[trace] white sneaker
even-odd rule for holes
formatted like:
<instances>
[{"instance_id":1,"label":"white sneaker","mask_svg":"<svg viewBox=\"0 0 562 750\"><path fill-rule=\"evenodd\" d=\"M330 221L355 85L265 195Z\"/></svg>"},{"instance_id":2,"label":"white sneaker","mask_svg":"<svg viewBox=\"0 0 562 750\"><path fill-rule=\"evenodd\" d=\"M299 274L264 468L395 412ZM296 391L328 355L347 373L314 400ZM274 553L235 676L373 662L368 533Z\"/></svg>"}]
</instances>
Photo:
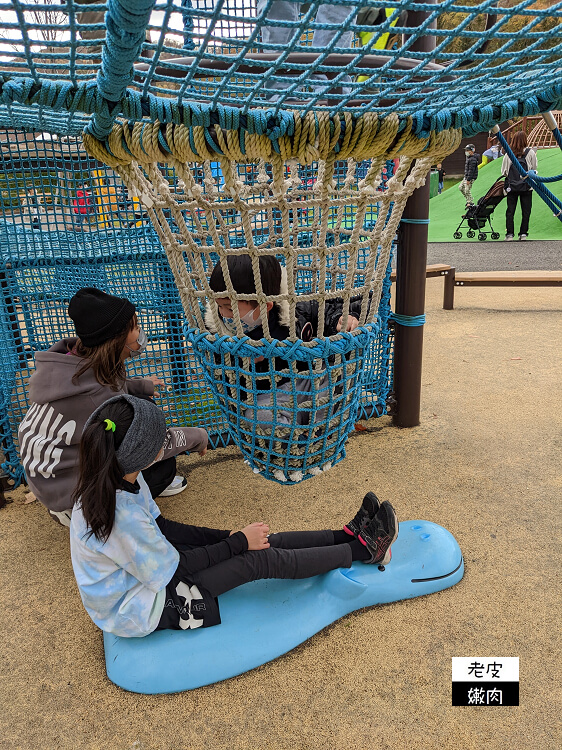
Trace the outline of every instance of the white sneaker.
<instances>
[{"instance_id":1,"label":"white sneaker","mask_svg":"<svg viewBox=\"0 0 562 750\"><path fill-rule=\"evenodd\" d=\"M72 511L71 509L60 512L57 512L49 510L51 517L58 523L66 527L70 528Z\"/></svg>"},{"instance_id":2,"label":"white sneaker","mask_svg":"<svg viewBox=\"0 0 562 750\"><path fill-rule=\"evenodd\" d=\"M519 241L523 241L527 240L527 234L520 234L519 237Z\"/></svg>"},{"instance_id":3,"label":"white sneaker","mask_svg":"<svg viewBox=\"0 0 562 750\"><path fill-rule=\"evenodd\" d=\"M514 241L514 235L510 234L506 234L505 239L505 241Z\"/></svg>"},{"instance_id":4,"label":"white sneaker","mask_svg":"<svg viewBox=\"0 0 562 750\"><path fill-rule=\"evenodd\" d=\"M162 497L167 497L175 495L180 493L186 489L187 485L187 479L180 475L176 475L174 479L171 484L162 491L159 496Z\"/></svg>"}]
</instances>

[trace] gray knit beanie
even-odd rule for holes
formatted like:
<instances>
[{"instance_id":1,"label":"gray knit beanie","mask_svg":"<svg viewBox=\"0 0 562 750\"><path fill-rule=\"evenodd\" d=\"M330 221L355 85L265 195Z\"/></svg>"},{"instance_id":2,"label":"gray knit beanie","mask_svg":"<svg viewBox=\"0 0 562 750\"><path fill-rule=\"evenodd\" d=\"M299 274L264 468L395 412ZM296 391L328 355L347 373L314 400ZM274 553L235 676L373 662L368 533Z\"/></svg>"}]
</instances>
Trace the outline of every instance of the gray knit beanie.
<instances>
[{"instance_id":1,"label":"gray knit beanie","mask_svg":"<svg viewBox=\"0 0 562 750\"><path fill-rule=\"evenodd\" d=\"M116 456L124 474L128 474L145 468L154 461L164 444L167 430L164 415L161 409L151 401L126 394L122 394L109 399L92 413L85 424L84 429L94 422L103 422L105 418L107 407L120 401L125 401L130 404L134 411L133 420L116 452Z\"/></svg>"}]
</instances>

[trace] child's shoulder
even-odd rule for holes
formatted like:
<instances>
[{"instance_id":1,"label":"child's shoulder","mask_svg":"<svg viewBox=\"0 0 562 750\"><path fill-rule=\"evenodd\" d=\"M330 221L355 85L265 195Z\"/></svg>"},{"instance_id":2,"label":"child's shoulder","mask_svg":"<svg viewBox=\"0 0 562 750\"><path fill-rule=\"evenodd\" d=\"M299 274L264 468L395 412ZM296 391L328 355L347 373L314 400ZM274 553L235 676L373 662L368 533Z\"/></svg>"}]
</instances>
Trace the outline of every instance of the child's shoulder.
<instances>
[{"instance_id":1,"label":"child's shoulder","mask_svg":"<svg viewBox=\"0 0 562 750\"><path fill-rule=\"evenodd\" d=\"M133 491L129 488L121 488L116 491L116 516L118 515L122 518L141 516L148 514L150 515L150 501L151 497L148 488L144 489L141 485L138 492Z\"/></svg>"}]
</instances>

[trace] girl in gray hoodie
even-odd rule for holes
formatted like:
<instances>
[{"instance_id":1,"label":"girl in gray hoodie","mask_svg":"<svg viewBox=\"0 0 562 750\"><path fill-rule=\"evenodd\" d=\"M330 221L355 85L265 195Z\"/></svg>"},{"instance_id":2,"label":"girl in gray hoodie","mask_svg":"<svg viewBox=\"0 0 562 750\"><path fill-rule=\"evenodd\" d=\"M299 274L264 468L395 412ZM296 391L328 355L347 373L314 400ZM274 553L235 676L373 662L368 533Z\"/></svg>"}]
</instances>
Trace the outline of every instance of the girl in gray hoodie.
<instances>
[{"instance_id":1,"label":"girl in gray hoodie","mask_svg":"<svg viewBox=\"0 0 562 750\"><path fill-rule=\"evenodd\" d=\"M109 399L120 394L128 394L147 399L153 398L156 386L164 384L157 376L127 378L125 370L125 359L143 354L147 341L146 335L139 326L134 306L129 300L116 297L93 287L78 290L70 302L68 312L75 325L77 337L61 340L45 351L36 353L35 361L36 369L29 382L29 409L18 430L21 459L29 486L39 501L47 507L54 518L65 525L69 526L72 506L71 496L78 480L78 448L84 426L93 411ZM186 489L186 479L176 475L176 454L192 451L202 452L207 446L207 431L197 428L169 428L162 460L152 466L144 475L153 497L174 495Z\"/></svg>"}]
</instances>

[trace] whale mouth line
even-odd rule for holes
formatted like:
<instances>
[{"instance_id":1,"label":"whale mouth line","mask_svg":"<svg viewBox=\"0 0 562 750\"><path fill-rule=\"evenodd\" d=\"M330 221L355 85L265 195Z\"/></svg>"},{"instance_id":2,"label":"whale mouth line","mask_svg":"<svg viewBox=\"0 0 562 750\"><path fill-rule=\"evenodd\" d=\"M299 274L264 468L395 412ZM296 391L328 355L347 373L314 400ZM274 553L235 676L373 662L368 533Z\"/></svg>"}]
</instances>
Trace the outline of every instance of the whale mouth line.
<instances>
[{"instance_id":1,"label":"whale mouth line","mask_svg":"<svg viewBox=\"0 0 562 750\"><path fill-rule=\"evenodd\" d=\"M417 579L411 579L411 582L414 583L426 582L444 579L456 573L459 569L463 563L463 558L461 555L461 559L457 567L452 571L444 575L433 577Z\"/></svg>"}]
</instances>

